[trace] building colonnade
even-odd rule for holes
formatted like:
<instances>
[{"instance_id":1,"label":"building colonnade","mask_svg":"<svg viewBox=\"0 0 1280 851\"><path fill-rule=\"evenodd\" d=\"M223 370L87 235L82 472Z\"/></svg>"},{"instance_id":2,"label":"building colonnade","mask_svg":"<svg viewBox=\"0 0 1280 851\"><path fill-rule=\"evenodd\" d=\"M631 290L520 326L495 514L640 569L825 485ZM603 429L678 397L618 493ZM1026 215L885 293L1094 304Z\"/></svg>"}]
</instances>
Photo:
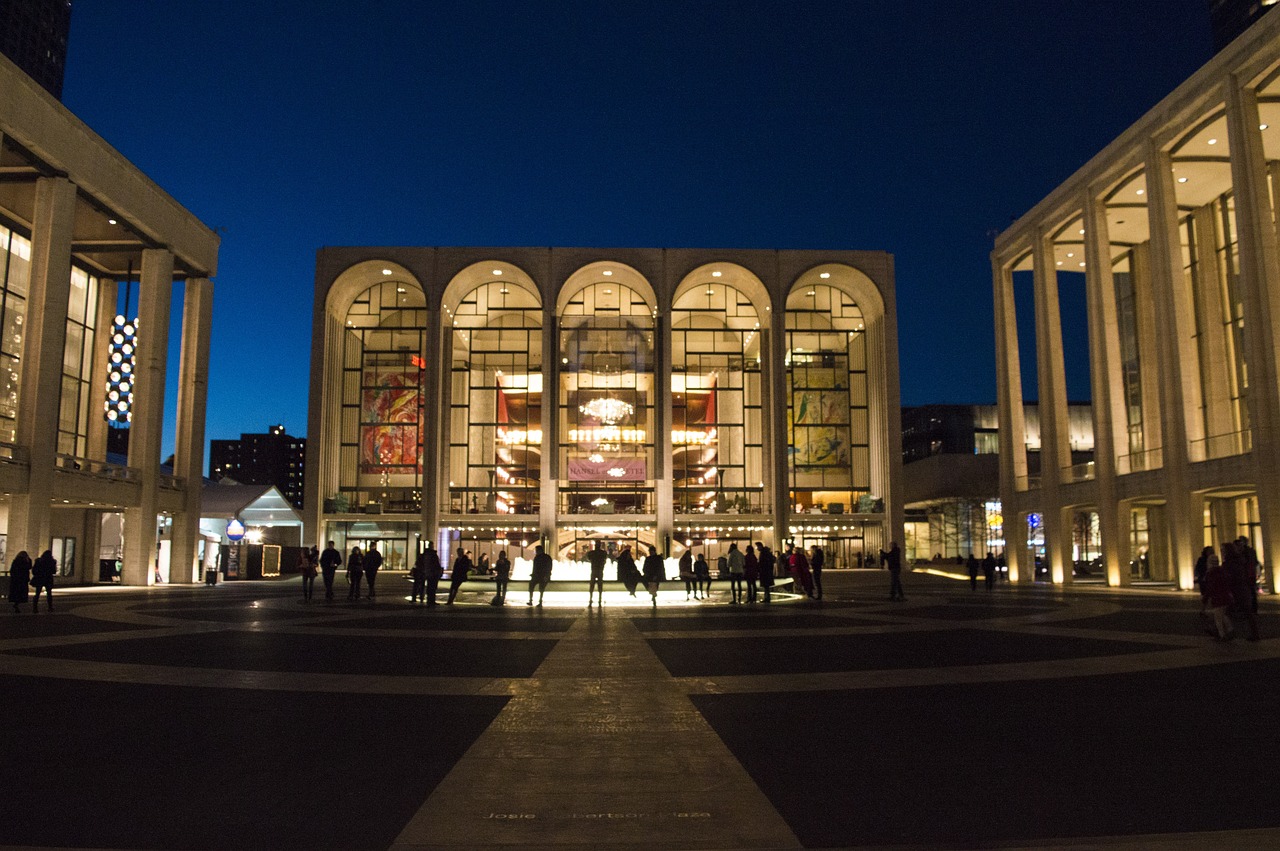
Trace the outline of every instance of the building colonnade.
<instances>
[{"instance_id":1,"label":"building colonnade","mask_svg":"<svg viewBox=\"0 0 1280 851\"><path fill-rule=\"evenodd\" d=\"M992 254L1000 423L1001 484L1011 577L1030 581L1037 563L1056 583L1069 583L1076 563L1071 530L1090 515L1099 529L1109 585L1147 578L1190 590L1200 549L1245 535L1262 557L1280 552L1280 449L1274 432L1280 422L1280 254L1276 233L1280 198L1280 17L1266 16L1001 235ZM1063 352L1062 293L1083 288L1088 324L1088 361L1094 420L1095 458L1091 464L1072 466L1066 436L1067 368ZM1025 299L1028 284L1034 306L1035 369L1042 440L1039 476L1028 475L1026 450L1014 437L1022 433L1022 370L1015 290ZM1028 543L1032 526L1043 532L1043 548Z\"/></svg>"}]
</instances>

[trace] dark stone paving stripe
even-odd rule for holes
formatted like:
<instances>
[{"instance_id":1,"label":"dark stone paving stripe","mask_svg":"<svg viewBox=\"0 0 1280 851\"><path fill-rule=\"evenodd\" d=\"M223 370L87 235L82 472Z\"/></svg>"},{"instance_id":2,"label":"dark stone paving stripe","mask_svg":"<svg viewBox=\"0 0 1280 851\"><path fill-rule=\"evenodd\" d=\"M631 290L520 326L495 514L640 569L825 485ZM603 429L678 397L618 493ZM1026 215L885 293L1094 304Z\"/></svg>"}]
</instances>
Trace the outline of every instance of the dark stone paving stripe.
<instances>
[{"instance_id":1,"label":"dark stone paving stripe","mask_svg":"<svg viewBox=\"0 0 1280 851\"><path fill-rule=\"evenodd\" d=\"M411 612L377 617L351 619L318 624L327 629L372 629L512 632L564 632L572 626L575 618L537 617L528 616L528 610L515 612L509 617L500 616L472 615L454 616L454 610L440 614Z\"/></svg>"},{"instance_id":2,"label":"dark stone paving stripe","mask_svg":"<svg viewBox=\"0 0 1280 851\"><path fill-rule=\"evenodd\" d=\"M1280 695L1272 685L1280 675L1280 659L1106 677L799 694L701 695L692 699L808 847L915 844L931 847L971 847L978 838L984 843L1048 840L1056 838L1264 828L1280 825L1280 798L1265 791L1280 741L1280 730L1271 721L1280 709ZM1221 724L1224 703L1247 709L1247 723Z\"/></svg>"},{"instance_id":3,"label":"dark stone paving stripe","mask_svg":"<svg viewBox=\"0 0 1280 851\"><path fill-rule=\"evenodd\" d=\"M0 641L12 639L65 635L81 635L144 628L134 624L107 622L83 618L59 611L50 616L43 612L35 616L28 614L11 618L0 616Z\"/></svg>"},{"instance_id":4,"label":"dark stone paving stripe","mask_svg":"<svg viewBox=\"0 0 1280 851\"><path fill-rule=\"evenodd\" d=\"M845 629L852 625L859 624L892 623L881 619L868 618L829 617L814 613L785 611L780 611L776 614L771 611L761 610L729 615L703 616L667 616L647 617L637 614L633 619L638 629L643 633L675 631L715 630L822 629Z\"/></svg>"},{"instance_id":5,"label":"dark stone paving stripe","mask_svg":"<svg viewBox=\"0 0 1280 851\"><path fill-rule=\"evenodd\" d=\"M1054 625L1058 627L1129 632L1164 633L1174 635L1203 635L1208 622L1199 616L1198 607L1174 612L1163 612L1147 610L1127 611L1087 618L1056 621ZM1259 616L1260 631L1265 638L1280 635L1280 614L1263 612Z\"/></svg>"},{"instance_id":6,"label":"dark stone paving stripe","mask_svg":"<svg viewBox=\"0 0 1280 851\"><path fill-rule=\"evenodd\" d=\"M53 658L169 666L268 671L292 671L308 673L518 678L530 676L554 646L554 640L428 638L395 637L350 639L340 636L223 631L198 635L120 641L12 651L16 654Z\"/></svg>"},{"instance_id":7,"label":"dark stone paving stripe","mask_svg":"<svg viewBox=\"0 0 1280 851\"><path fill-rule=\"evenodd\" d=\"M1146 652L1162 646L1146 643L1109 641L1071 637L1012 634L973 629L942 629L936 631L887 633L868 635L788 636L780 640L767 637L672 639L649 639L652 648L674 677L719 676L877 670L1035 661Z\"/></svg>"},{"instance_id":8,"label":"dark stone paving stripe","mask_svg":"<svg viewBox=\"0 0 1280 851\"><path fill-rule=\"evenodd\" d=\"M245 849L313 848L318 849L386 848L424 799L507 702L505 697L411 697L270 692L88 683L26 678L21 681L24 716L46 720L56 734L34 738L7 735L0 744L0 783L21 810L10 813L1 830L5 844L88 848ZM83 717L82 724L61 724L70 707Z\"/></svg>"}]
</instances>

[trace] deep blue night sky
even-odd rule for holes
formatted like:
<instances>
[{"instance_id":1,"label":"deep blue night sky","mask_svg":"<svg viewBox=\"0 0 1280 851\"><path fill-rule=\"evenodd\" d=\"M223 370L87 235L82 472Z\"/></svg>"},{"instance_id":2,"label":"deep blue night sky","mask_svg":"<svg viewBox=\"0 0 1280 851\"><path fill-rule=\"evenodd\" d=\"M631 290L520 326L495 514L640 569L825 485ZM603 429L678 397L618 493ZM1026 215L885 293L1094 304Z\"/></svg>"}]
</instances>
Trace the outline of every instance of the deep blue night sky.
<instances>
[{"instance_id":1,"label":"deep blue night sky","mask_svg":"<svg viewBox=\"0 0 1280 851\"><path fill-rule=\"evenodd\" d=\"M993 236L1054 188L1209 58L1208 0L989 0L983 2L647 0L643 3L366 0L363 4L317 0L75 0L64 103L223 238L216 293L207 436L226 439L282 421L292 434L304 434L315 249L325 245L516 245L885 249L896 255L903 404L995 401L990 251ZM1087 370L1069 368L1070 396L1088 398Z\"/></svg>"}]
</instances>

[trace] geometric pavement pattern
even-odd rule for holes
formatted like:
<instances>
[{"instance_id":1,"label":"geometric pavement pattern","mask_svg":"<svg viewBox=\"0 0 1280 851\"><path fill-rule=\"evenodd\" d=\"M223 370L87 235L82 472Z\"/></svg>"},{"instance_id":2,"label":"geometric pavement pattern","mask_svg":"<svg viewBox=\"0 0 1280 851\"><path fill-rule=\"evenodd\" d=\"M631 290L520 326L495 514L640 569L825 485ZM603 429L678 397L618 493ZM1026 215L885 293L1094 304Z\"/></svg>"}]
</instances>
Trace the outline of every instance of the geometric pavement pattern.
<instances>
[{"instance_id":1,"label":"geometric pavement pattern","mask_svg":"<svg viewBox=\"0 0 1280 851\"><path fill-rule=\"evenodd\" d=\"M0 767L8 814L0 820L0 843L7 847L116 848L742 848L933 847L1280 848L1280 798L1275 793L1280 683L1280 609L1263 597L1260 642L1215 643L1204 633L1197 596L1170 591L998 586L992 593L940 576L909 574L907 602L888 602L885 573L828 570L823 602L785 598L769 606L731 606L719 582L709 604L685 606L681 594L655 610L611 592L603 609L568 606L525 607L524 589L513 585L508 607L489 607L482 591L463 591L456 606L413 607L392 575L384 577L377 601L341 602L301 602L298 581L145 588L56 589L55 612L0 616L0 676L9 722Z\"/></svg>"}]
</instances>

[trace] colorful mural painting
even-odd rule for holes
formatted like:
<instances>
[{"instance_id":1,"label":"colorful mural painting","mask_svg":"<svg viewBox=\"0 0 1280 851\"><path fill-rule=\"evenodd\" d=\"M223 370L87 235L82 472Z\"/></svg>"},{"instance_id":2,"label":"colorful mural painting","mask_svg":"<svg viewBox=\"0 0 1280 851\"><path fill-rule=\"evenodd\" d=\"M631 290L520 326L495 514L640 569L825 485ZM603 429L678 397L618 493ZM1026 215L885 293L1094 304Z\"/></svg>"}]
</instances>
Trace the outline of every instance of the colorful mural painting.
<instances>
[{"instance_id":1,"label":"colorful mural painting","mask_svg":"<svg viewBox=\"0 0 1280 851\"><path fill-rule=\"evenodd\" d=\"M396 365L365 364L361 412L361 473L421 472L419 445L423 422L422 396L420 382L421 371L415 368Z\"/></svg>"},{"instance_id":2,"label":"colorful mural painting","mask_svg":"<svg viewBox=\"0 0 1280 851\"><path fill-rule=\"evenodd\" d=\"M798 470L829 467L847 467L850 462L850 445L849 436L850 406L848 389L839 385L834 369L806 369L796 371L796 384L803 380L803 386L793 386L792 404L789 408L788 433L791 462Z\"/></svg>"}]
</instances>

